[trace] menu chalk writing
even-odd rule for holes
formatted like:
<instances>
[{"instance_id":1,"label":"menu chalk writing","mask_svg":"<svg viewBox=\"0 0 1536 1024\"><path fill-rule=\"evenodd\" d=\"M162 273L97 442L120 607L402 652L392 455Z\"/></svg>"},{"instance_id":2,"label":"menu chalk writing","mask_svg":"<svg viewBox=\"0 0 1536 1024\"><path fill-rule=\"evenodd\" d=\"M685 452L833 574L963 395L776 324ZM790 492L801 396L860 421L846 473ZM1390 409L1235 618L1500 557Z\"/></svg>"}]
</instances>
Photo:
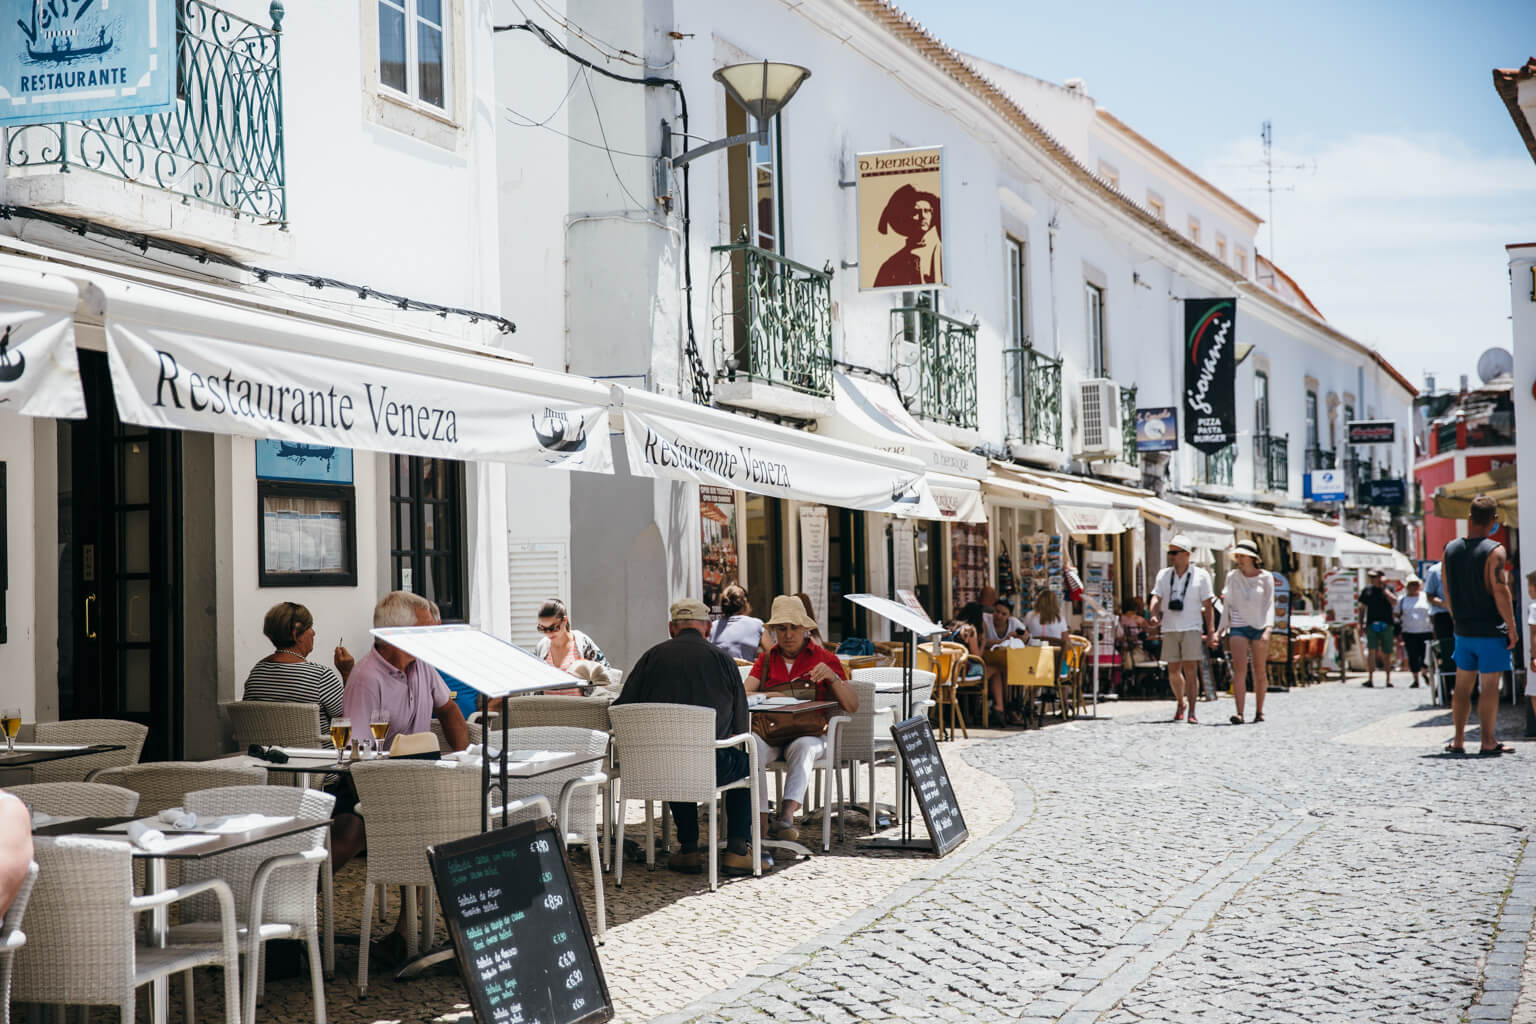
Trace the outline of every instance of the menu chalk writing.
<instances>
[{"instance_id":1,"label":"menu chalk writing","mask_svg":"<svg viewBox=\"0 0 1536 1024\"><path fill-rule=\"evenodd\" d=\"M934 846L935 855L942 857L968 838L968 831L927 718L922 715L893 724L891 732Z\"/></svg>"},{"instance_id":2,"label":"menu chalk writing","mask_svg":"<svg viewBox=\"0 0 1536 1024\"><path fill-rule=\"evenodd\" d=\"M612 1020L613 1010L580 897L572 887L563 846L554 827L547 820L528 822L430 848L428 853L439 898L477 1024L582 1024Z\"/></svg>"}]
</instances>

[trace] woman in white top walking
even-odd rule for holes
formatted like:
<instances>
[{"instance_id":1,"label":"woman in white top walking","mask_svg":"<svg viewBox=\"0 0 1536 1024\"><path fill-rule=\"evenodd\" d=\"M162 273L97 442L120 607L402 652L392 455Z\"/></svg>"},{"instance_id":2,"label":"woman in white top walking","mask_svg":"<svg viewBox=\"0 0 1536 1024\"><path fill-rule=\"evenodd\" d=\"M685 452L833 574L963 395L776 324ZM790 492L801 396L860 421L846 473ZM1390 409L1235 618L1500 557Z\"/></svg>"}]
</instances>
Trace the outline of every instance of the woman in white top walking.
<instances>
[{"instance_id":1,"label":"woman in white top walking","mask_svg":"<svg viewBox=\"0 0 1536 1024\"><path fill-rule=\"evenodd\" d=\"M1395 607L1399 635L1408 658L1410 671L1413 677L1410 688L1419 687L1421 675L1427 684L1434 683L1429 678L1426 654L1429 642L1434 638L1432 619L1434 610L1427 596L1422 593L1422 582L1417 575L1410 575L1405 582L1406 594L1399 599Z\"/></svg>"},{"instance_id":2,"label":"woman in white top walking","mask_svg":"<svg viewBox=\"0 0 1536 1024\"><path fill-rule=\"evenodd\" d=\"M1246 539L1238 542L1230 552L1237 566L1227 574L1222 593L1222 629L1228 632L1233 666L1232 688L1236 711L1229 719L1233 725L1243 724L1247 674L1250 661L1253 667L1255 704L1254 723L1264 721L1264 702L1267 689L1267 648L1274 623L1275 601L1273 576L1262 568L1262 560L1255 542Z\"/></svg>"}]
</instances>

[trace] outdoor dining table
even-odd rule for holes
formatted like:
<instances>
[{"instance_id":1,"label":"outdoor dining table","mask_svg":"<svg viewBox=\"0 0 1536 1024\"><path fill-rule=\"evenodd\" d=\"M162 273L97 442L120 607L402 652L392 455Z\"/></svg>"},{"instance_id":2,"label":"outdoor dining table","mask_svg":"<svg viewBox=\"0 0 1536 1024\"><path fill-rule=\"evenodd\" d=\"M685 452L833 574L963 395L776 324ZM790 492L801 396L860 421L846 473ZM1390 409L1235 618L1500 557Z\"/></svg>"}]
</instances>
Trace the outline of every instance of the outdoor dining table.
<instances>
[{"instance_id":1,"label":"outdoor dining table","mask_svg":"<svg viewBox=\"0 0 1536 1024\"><path fill-rule=\"evenodd\" d=\"M130 817L88 817L59 819L34 827L33 836L65 836L115 840L132 843L132 857L146 862L146 895L162 892L166 886L168 860L199 860L330 825L330 821L293 818L266 819L248 828L230 831L167 830L165 848L156 850L146 849L128 839L127 826L136 820L154 827L162 827L157 817L140 818ZM155 1024L164 1024L169 1018L169 978L162 977L151 983L151 1017ZM166 945L169 927L168 907L151 908L149 936L152 944L159 948Z\"/></svg>"},{"instance_id":2,"label":"outdoor dining table","mask_svg":"<svg viewBox=\"0 0 1536 1024\"><path fill-rule=\"evenodd\" d=\"M249 755L241 755L242 763L264 768L273 773L306 774L349 773L353 765L360 762L389 761L389 756L348 758L338 762L333 751L316 748L279 748L289 759L282 764ZM513 749L508 751L507 779L528 779L603 759L603 753ZM492 774L499 774L500 752L492 756ZM431 760L412 756L400 760ZM457 759L439 758L445 762L459 763Z\"/></svg>"},{"instance_id":3,"label":"outdoor dining table","mask_svg":"<svg viewBox=\"0 0 1536 1024\"><path fill-rule=\"evenodd\" d=\"M76 745L32 743L16 743L14 752L0 751L0 769L24 767L51 761L123 750L124 745L102 744Z\"/></svg>"}]
</instances>

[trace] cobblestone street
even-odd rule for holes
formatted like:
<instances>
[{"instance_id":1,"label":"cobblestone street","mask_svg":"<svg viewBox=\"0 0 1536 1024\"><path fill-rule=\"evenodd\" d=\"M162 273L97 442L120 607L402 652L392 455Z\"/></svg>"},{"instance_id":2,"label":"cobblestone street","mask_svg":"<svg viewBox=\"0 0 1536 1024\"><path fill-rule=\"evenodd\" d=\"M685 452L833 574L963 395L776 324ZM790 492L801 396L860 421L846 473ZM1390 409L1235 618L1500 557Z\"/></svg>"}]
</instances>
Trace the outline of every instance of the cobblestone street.
<instances>
[{"instance_id":1,"label":"cobblestone street","mask_svg":"<svg viewBox=\"0 0 1536 1024\"><path fill-rule=\"evenodd\" d=\"M1503 732L1524 756L1453 759L1437 753L1450 734L1449 711L1424 706L1424 690L1364 690L1351 681L1274 696L1263 725L1227 726L1230 700L1203 705L1201 727L1163 721L1172 705L1127 705L1107 720L1081 722L974 746L962 756L1015 788L1017 814L990 839L973 840L964 861L905 887L857 924L760 968L751 981L700 1002L672 1019L708 1021L865 1020L1256 1021L1267 1022L1509 1020L1517 997L1524 947L1532 925L1533 872L1522 861L1532 809L1536 748L1524 742L1512 708Z\"/></svg>"}]
</instances>

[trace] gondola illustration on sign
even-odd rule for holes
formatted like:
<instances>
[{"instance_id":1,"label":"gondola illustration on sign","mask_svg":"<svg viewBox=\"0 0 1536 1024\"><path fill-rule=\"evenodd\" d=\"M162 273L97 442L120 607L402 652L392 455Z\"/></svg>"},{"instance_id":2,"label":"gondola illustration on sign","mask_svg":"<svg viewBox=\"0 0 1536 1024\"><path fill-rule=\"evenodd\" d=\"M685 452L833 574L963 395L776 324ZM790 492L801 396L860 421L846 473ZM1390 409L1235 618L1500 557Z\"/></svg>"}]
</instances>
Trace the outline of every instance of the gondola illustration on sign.
<instances>
[{"instance_id":1,"label":"gondola illustration on sign","mask_svg":"<svg viewBox=\"0 0 1536 1024\"><path fill-rule=\"evenodd\" d=\"M25 369L25 355L19 351L13 354L9 352L9 347L12 330L12 326L7 326L3 335L0 335L0 383L6 383L14 381L21 377Z\"/></svg>"}]
</instances>

